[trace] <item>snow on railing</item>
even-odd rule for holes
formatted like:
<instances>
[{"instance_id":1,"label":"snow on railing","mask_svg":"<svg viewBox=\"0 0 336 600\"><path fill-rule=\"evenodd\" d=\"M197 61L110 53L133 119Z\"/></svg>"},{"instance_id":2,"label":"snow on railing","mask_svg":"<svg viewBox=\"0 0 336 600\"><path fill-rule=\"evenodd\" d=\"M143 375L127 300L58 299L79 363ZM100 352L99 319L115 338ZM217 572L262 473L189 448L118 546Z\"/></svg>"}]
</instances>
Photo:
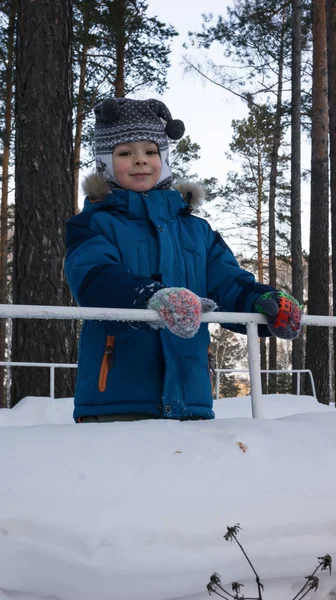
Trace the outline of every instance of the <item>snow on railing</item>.
<instances>
[{"instance_id":1,"label":"snow on railing","mask_svg":"<svg viewBox=\"0 0 336 600\"><path fill-rule=\"evenodd\" d=\"M155 310L135 309L124 309L77 307L64 307L36 305L2 305L0 307L0 318L62 319L110 320L125 321L142 321L151 322L160 321L158 314ZM267 324L267 318L261 314L245 313L208 312L202 315L202 322L242 324L246 324L247 332L248 360L249 366L252 415L255 419L264 417L263 409L259 352L258 324ZM336 328L336 317L322 316L309 316L302 317L302 325L331 326Z\"/></svg>"}]
</instances>

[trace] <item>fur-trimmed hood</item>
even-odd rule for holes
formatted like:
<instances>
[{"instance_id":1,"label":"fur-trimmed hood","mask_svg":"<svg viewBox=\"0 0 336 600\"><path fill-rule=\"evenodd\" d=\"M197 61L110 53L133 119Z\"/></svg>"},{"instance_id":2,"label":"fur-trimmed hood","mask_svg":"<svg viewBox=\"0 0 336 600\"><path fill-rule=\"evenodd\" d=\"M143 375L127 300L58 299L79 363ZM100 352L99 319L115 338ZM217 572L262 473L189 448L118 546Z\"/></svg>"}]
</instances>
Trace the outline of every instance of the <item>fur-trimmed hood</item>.
<instances>
[{"instance_id":1,"label":"fur-trimmed hood","mask_svg":"<svg viewBox=\"0 0 336 600\"><path fill-rule=\"evenodd\" d=\"M85 178L83 185L83 190L86 196L88 196L96 201L101 200L111 192L111 187L107 180L94 172ZM196 211L203 203L205 196L205 190L201 185L186 181L176 185L172 186L173 188L180 192L184 200Z\"/></svg>"}]
</instances>

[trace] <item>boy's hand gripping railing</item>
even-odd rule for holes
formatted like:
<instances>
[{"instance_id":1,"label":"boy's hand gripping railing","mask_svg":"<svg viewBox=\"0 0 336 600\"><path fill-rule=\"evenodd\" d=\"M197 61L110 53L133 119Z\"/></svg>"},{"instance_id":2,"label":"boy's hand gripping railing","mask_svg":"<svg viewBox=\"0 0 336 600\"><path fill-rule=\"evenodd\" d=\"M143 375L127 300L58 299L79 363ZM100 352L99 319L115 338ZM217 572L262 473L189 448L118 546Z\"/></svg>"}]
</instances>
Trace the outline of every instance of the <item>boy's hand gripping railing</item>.
<instances>
[{"instance_id":1,"label":"boy's hand gripping railing","mask_svg":"<svg viewBox=\"0 0 336 600\"><path fill-rule=\"evenodd\" d=\"M154 322L160 320L156 311L151 310L129 309L93 308L83 307L61 307L18 305L0 305L0 318L24 318L47 319L70 319L139 321ZM202 322L233 323L242 323L247 324L249 369L250 369L252 417L263 417L263 411L260 372L259 359L259 349L257 329L257 324L267 322L265 317L259 314L210 312L202 315Z\"/></svg>"},{"instance_id":2,"label":"boy's hand gripping railing","mask_svg":"<svg viewBox=\"0 0 336 600\"><path fill-rule=\"evenodd\" d=\"M152 310L75 307L67 307L27 305L0 305L0 318L24 318L47 319L75 319L98 320L139 321L153 322L161 320L156 312ZM243 313L210 312L202 315L202 322L246 324L248 341L248 355L250 376L252 415L255 419L263 417L260 363L259 358L258 324L267 324L267 318L261 314ZM336 317L320 316L303 316L302 325L336 326Z\"/></svg>"}]
</instances>

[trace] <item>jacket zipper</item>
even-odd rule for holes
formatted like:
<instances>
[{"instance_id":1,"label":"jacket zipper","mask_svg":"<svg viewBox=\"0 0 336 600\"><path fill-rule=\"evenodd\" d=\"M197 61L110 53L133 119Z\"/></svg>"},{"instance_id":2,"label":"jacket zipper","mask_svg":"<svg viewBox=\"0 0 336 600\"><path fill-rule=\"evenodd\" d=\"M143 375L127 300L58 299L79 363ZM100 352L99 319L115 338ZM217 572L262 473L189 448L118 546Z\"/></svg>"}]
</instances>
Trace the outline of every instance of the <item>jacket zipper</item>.
<instances>
[{"instance_id":1,"label":"jacket zipper","mask_svg":"<svg viewBox=\"0 0 336 600\"><path fill-rule=\"evenodd\" d=\"M115 341L115 336L107 335L106 340L105 351L101 365L99 379L98 388L100 392L104 392L106 389L107 378L109 370L113 367L113 353Z\"/></svg>"}]
</instances>

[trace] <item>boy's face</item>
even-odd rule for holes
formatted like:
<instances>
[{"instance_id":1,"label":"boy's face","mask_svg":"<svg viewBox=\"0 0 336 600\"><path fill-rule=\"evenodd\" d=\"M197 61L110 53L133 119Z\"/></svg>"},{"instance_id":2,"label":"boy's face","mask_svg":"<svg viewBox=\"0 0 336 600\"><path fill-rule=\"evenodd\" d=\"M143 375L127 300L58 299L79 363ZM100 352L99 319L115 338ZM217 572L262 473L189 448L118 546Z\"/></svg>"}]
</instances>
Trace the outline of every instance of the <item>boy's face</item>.
<instances>
[{"instance_id":1,"label":"boy's face","mask_svg":"<svg viewBox=\"0 0 336 600\"><path fill-rule=\"evenodd\" d=\"M151 141L143 140L145 141L130 142L119 144L114 148L112 157L114 173L117 183L124 189L140 192L144 192L153 188L160 178L161 170L161 160L157 145Z\"/></svg>"}]
</instances>

